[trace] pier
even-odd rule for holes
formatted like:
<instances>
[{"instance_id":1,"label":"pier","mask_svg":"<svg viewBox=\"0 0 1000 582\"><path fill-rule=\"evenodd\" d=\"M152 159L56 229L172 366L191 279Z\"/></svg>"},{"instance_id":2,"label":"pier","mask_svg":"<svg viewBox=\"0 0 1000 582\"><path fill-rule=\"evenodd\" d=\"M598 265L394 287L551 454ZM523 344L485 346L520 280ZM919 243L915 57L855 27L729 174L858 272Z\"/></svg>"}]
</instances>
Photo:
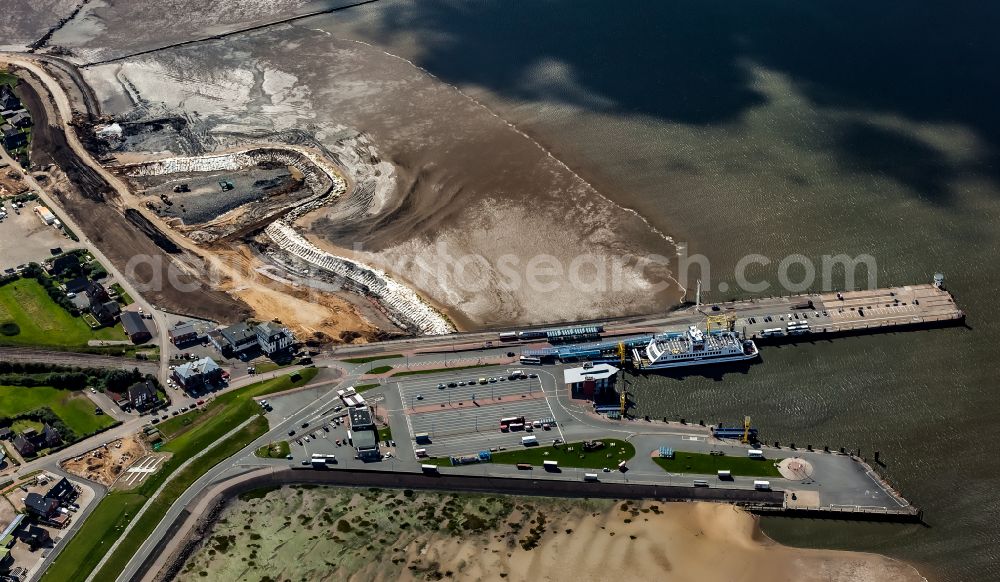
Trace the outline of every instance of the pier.
<instances>
[{"instance_id":1,"label":"pier","mask_svg":"<svg viewBox=\"0 0 1000 582\"><path fill-rule=\"evenodd\" d=\"M834 292L785 298L784 304L769 307L785 307L782 311L761 312L764 302L741 302L725 305L727 312L737 315L733 326L748 338L764 340L763 343L803 339L819 336L840 335L855 335L883 332L907 328L926 328L958 324L964 321L964 314L948 291L933 283L862 291ZM799 323L804 329L797 333L789 332L789 324ZM781 329L781 334L767 335L765 330Z\"/></svg>"}]
</instances>

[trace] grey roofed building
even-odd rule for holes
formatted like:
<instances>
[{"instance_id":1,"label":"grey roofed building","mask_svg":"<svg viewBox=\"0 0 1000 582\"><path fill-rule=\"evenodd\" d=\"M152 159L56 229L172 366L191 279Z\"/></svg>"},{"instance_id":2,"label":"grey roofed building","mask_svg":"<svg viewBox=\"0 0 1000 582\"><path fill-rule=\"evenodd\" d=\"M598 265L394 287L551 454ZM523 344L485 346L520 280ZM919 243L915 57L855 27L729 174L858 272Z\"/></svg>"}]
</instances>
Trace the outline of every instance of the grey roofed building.
<instances>
[{"instance_id":1,"label":"grey roofed building","mask_svg":"<svg viewBox=\"0 0 1000 582\"><path fill-rule=\"evenodd\" d=\"M174 371L173 376L178 383L187 390L199 389L209 383L217 382L221 378L222 370L212 359L207 357L199 360L178 366Z\"/></svg>"},{"instance_id":2,"label":"grey roofed building","mask_svg":"<svg viewBox=\"0 0 1000 582\"><path fill-rule=\"evenodd\" d=\"M27 135L20 130L8 124L3 124L0 128L2 132L4 145L7 149L15 149L27 145Z\"/></svg>"},{"instance_id":3,"label":"grey roofed building","mask_svg":"<svg viewBox=\"0 0 1000 582\"><path fill-rule=\"evenodd\" d=\"M22 457L33 456L36 452L37 448L31 440L22 435L18 435L14 439L12 443L13 446Z\"/></svg>"},{"instance_id":4,"label":"grey roofed building","mask_svg":"<svg viewBox=\"0 0 1000 582\"><path fill-rule=\"evenodd\" d=\"M188 342L196 340L200 335L198 329L194 323L187 323L179 324L167 331L171 341L175 344Z\"/></svg>"},{"instance_id":5,"label":"grey roofed building","mask_svg":"<svg viewBox=\"0 0 1000 582\"><path fill-rule=\"evenodd\" d=\"M361 458L366 460L373 459L377 459L379 455L378 437L374 429L367 429L354 432L352 439L353 443Z\"/></svg>"},{"instance_id":6,"label":"grey roofed building","mask_svg":"<svg viewBox=\"0 0 1000 582\"><path fill-rule=\"evenodd\" d=\"M81 276L70 280L65 285L66 291L69 293L80 293L86 288L90 281L85 277Z\"/></svg>"},{"instance_id":7,"label":"grey roofed building","mask_svg":"<svg viewBox=\"0 0 1000 582\"><path fill-rule=\"evenodd\" d=\"M121 313L120 305L115 301L109 300L101 302L92 301L90 310L96 319L103 324L111 324L117 316Z\"/></svg>"},{"instance_id":8,"label":"grey roofed building","mask_svg":"<svg viewBox=\"0 0 1000 582\"><path fill-rule=\"evenodd\" d=\"M353 407L349 409L349 420L351 429L355 430L374 429L374 424L370 410L365 406Z\"/></svg>"},{"instance_id":9,"label":"grey roofed building","mask_svg":"<svg viewBox=\"0 0 1000 582\"><path fill-rule=\"evenodd\" d=\"M47 498L37 493L27 493L24 503L26 508L30 512L43 518L48 518L56 511L59 505L58 500Z\"/></svg>"},{"instance_id":10,"label":"grey roofed building","mask_svg":"<svg viewBox=\"0 0 1000 582\"><path fill-rule=\"evenodd\" d=\"M256 333L244 321L220 330L217 336L210 334L210 339L223 354L228 356L239 353L251 348L259 346Z\"/></svg>"},{"instance_id":11,"label":"grey roofed building","mask_svg":"<svg viewBox=\"0 0 1000 582\"><path fill-rule=\"evenodd\" d=\"M51 540L50 535L46 529L30 524L18 531L17 536L22 542L27 544L34 549L48 544Z\"/></svg>"},{"instance_id":12,"label":"grey roofed building","mask_svg":"<svg viewBox=\"0 0 1000 582\"><path fill-rule=\"evenodd\" d=\"M44 448L50 448L58 445L62 443L62 435L53 427L46 423L43 427L42 431L38 438L38 442L35 443Z\"/></svg>"},{"instance_id":13,"label":"grey roofed building","mask_svg":"<svg viewBox=\"0 0 1000 582\"><path fill-rule=\"evenodd\" d=\"M64 477L59 481L46 493L45 497L52 499L55 499L63 503L67 503L70 502L77 497L77 492L74 486L68 479Z\"/></svg>"},{"instance_id":14,"label":"grey roofed building","mask_svg":"<svg viewBox=\"0 0 1000 582\"><path fill-rule=\"evenodd\" d=\"M291 347L294 342L294 337L291 331L284 326L274 322L263 322L254 327L254 331L259 345L262 350L265 354L272 354Z\"/></svg>"},{"instance_id":15,"label":"grey roofed building","mask_svg":"<svg viewBox=\"0 0 1000 582\"><path fill-rule=\"evenodd\" d=\"M132 342L137 344L150 340L152 336L141 315L137 313L129 311L125 311L120 314L120 320L123 326L124 331L129 337Z\"/></svg>"},{"instance_id":16,"label":"grey roofed building","mask_svg":"<svg viewBox=\"0 0 1000 582\"><path fill-rule=\"evenodd\" d=\"M19 99L14 93L7 84L0 87L0 110L17 110L22 108L22 105Z\"/></svg>"},{"instance_id":17,"label":"grey roofed building","mask_svg":"<svg viewBox=\"0 0 1000 582\"><path fill-rule=\"evenodd\" d=\"M159 398L155 387L151 381L148 380L131 385L127 390L128 400L132 407L137 410L142 411L147 410L155 406L159 403Z\"/></svg>"},{"instance_id":18,"label":"grey roofed building","mask_svg":"<svg viewBox=\"0 0 1000 582\"><path fill-rule=\"evenodd\" d=\"M23 110L6 119L8 123L15 127L20 128L30 127L33 123L30 114L26 111Z\"/></svg>"}]
</instances>

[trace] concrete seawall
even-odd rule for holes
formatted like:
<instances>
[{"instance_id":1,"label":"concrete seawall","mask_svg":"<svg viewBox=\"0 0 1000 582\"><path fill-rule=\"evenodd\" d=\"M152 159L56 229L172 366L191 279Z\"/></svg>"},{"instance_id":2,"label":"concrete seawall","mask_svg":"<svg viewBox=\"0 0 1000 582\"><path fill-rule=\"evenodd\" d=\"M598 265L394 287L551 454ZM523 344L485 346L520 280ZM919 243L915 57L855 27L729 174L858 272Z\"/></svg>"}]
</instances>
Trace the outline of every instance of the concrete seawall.
<instances>
[{"instance_id":1,"label":"concrete seawall","mask_svg":"<svg viewBox=\"0 0 1000 582\"><path fill-rule=\"evenodd\" d=\"M511 495L576 498L634 499L655 499L667 502L696 501L730 503L746 507L782 509L784 496L782 492L673 486L494 477L462 475L426 475L418 473L397 473L352 469L316 470L298 467L277 469L262 475L235 477L207 502L208 510L201 516L193 516L190 510L196 505L204 505L204 500L194 500L169 526L167 532L134 575L135 580L155 576L155 580L171 580L197 546L199 540L208 533L227 501L240 494L259 489L275 488L287 485L308 485L433 490L466 493L489 493ZM170 543L172 537L183 530L187 532L184 540L159 572L149 572Z\"/></svg>"}]
</instances>

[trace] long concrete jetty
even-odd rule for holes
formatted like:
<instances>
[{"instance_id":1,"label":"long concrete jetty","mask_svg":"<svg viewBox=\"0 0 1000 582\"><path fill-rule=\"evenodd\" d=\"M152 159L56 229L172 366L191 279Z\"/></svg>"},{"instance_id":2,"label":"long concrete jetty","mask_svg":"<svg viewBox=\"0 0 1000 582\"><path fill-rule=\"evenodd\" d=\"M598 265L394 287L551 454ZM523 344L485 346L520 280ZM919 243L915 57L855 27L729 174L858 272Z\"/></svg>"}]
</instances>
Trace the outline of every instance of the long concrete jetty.
<instances>
[{"instance_id":1,"label":"long concrete jetty","mask_svg":"<svg viewBox=\"0 0 1000 582\"><path fill-rule=\"evenodd\" d=\"M782 304L769 307L767 302L740 302L723 305L727 312L736 314L735 329L742 331L747 338L771 340L805 339L818 335L847 335L882 332L911 327L935 327L961 323L965 316L950 293L942 287L931 284L921 284L861 291L835 292L790 297ZM789 324L797 324L808 329L791 335ZM780 333L768 334L764 331L779 329Z\"/></svg>"}]
</instances>

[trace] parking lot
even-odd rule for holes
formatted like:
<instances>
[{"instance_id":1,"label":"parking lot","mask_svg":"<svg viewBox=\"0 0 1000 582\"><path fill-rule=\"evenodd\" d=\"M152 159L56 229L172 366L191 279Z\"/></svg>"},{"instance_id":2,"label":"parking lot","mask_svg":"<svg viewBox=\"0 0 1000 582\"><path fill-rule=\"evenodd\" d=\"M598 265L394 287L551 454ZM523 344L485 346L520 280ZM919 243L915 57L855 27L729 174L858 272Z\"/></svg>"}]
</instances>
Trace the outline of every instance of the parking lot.
<instances>
[{"instance_id":1,"label":"parking lot","mask_svg":"<svg viewBox=\"0 0 1000 582\"><path fill-rule=\"evenodd\" d=\"M0 246L4 251L0 256L0 270L13 269L20 265L32 262L40 262L52 257L51 249L60 248L64 251L83 248L82 244L73 241L64 234L62 230L44 224L32 209L37 204L33 202L26 203L23 208L15 210L10 200L0 201L0 207L8 215L0 221Z\"/></svg>"},{"instance_id":2,"label":"parking lot","mask_svg":"<svg viewBox=\"0 0 1000 582\"><path fill-rule=\"evenodd\" d=\"M414 447L426 449L428 456L445 456L475 453L482 450L519 447L523 436L534 434L542 444L562 436L558 425L547 432L541 429L501 432L499 419L507 417L523 417L528 422L553 418L554 414L538 378L508 379L515 367L494 367L415 377L398 383L411 440L417 433L427 433L430 437L430 444L422 443ZM523 373L530 374L531 370L523 369ZM487 379L485 384L481 383L481 378Z\"/></svg>"}]
</instances>

